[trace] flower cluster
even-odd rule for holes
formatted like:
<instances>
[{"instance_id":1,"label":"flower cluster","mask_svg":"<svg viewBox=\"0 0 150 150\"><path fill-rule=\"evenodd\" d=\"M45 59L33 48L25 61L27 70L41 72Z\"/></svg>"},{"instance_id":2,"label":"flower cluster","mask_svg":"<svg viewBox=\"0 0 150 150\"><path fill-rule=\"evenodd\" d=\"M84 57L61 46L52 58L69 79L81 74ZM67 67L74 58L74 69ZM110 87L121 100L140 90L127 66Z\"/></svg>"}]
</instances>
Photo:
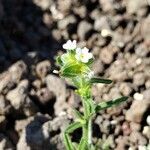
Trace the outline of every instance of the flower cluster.
<instances>
[{"instance_id":1,"label":"flower cluster","mask_svg":"<svg viewBox=\"0 0 150 150\"><path fill-rule=\"evenodd\" d=\"M93 57L92 53L89 52L89 48L88 50L85 46L83 49L79 48L77 48L77 44L75 40L71 41L72 40L68 40L64 45L63 43L63 48L67 50L75 50L75 54L76 52L75 57L78 61L80 61L84 63L88 63L90 59L94 58Z\"/></svg>"},{"instance_id":2,"label":"flower cluster","mask_svg":"<svg viewBox=\"0 0 150 150\"><path fill-rule=\"evenodd\" d=\"M67 51L66 53L59 57L58 57L57 61L59 65L60 65L62 69L61 70L61 75L67 77L83 76L89 78L89 79L93 77L94 76L94 72L90 69L92 61L93 63L93 58L94 58L91 52L89 52L89 49L85 47L83 48L81 48L77 47L77 43L76 40L70 41L72 40L68 40L62 47Z\"/></svg>"}]
</instances>

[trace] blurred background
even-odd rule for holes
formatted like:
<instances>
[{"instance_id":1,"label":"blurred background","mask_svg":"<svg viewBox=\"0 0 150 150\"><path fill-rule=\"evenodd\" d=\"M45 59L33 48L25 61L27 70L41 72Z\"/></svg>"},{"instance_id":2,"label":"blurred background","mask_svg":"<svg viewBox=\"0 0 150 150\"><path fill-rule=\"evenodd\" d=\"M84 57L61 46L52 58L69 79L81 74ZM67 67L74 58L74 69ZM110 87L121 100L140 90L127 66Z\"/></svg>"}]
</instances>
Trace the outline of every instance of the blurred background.
<instances>
[{"instance_id":1,"label":"blurred background","mask_svg":"<svg viewBox=\"0 0 150 150\"><path fill-rule=\"evenodd\" d=\"M61 137L61 134L66 125L73 120L71 108L74 107L82 111L80 99L74 92L74 87L68 82L51 72L59 67L55 63L56 56L63 53L62 44L69 39L77 40L79 46L85 46L89 48L95 57L93 68L95 75L114 80L113 84L107 86L100 84L94 85L92 91L94 100L97 102L105 101L122 96L129 96L128 102L122 104L118 107L111 108L99 113L93 121L93 141L99 150L148 150L148 145L150 145L150 13L150 0L0 0L0 150L65 150ZM81 130L76 130L72 136L72 140L78 142L81 136Z\"/></svg>"}]
</instances>

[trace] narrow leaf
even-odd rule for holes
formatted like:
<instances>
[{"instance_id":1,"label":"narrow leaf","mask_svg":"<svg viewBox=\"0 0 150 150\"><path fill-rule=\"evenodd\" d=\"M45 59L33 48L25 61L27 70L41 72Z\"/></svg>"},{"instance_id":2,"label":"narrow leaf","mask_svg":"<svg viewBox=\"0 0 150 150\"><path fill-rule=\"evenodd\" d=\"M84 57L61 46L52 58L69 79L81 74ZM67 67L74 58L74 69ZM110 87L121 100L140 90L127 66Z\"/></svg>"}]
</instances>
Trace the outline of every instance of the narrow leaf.
<instances>
[{"instance_id":1,"label":"narrow leaf","mask_svg":"<svg viewBox=\"0 0 150 150\"><path fill-rule=\"evenodd\" d=\"M78 118L76 119L82 120L85 118L83 116L78 110L74 109L73 110L74 115Z\"/></svg>"},{"instance_id":2,"label":"narrow leaf","mask_svg":"<svg viewBox=\"0 0 150 150\"><path fill-rule=\"evenodd\" d=\"M74 123L73 123L67 127L68 128L64 131L67 133L71 133L75 130L83 126L81 124L80 122L76 122Z\"/></svg>"},{"instance_id":3,"label":"narrow leaf","mask_svg":"<svg viewBox=\"0 0 150 150\"><path fill-rule=\"evenodd\" d=\"M63 63L60 56L58 56L57 55L56 60L57 65L62 66L63 64Z\"/></svg>"},{"instance_id":4,"label":"narrow leaf","mask_svg":"<svg viewBox=\"0 0 150 150\"><path fill-rule=\"evenodd\" d=\"M87 143L85 139L83 138L82 137L78 147L78 150L86 150L87 148Z\"/></svg>"},{"instance_id":5,"label":"narrow leaf","mask_svg":"<svg viewBox=\"0 0 150 150\"><path fill-rule=\"evenodd\" d=\"M98 83L111 84L112 82L112 80L99 78L93 77L95 78L91 78L90 82L93 83Z\"/></svg>"},{"instance_id":6,"label":"narrow leaf","mask_svg":"<svg viewBox=\"0 0 150 150\"><path fill-rule=\"evenodd\" d=\"M61 74L62 76L70 78L75 77L79 74L81 73L81 66L78 64L70 64L68 65L67 65L61 69Z\"/></svg>"},{"instance_id":7,"label":"narrow leaf","mask_svg":"<svg viewBox=\"0 0 150 150\"><path fill-rule=\"evenodd\" d=\"M96 112L100 112L99 111L113 106L118 105L123 102L127 100L129 98L127 97L122 97L117 99L116 99L105 102L103 102L97 105L95 109Z\"/></svg>"},{"instance_id":8,"label":"narrow leaf","mask_svg":"<svg viewBox=\"0 0 150 150\"><path fill-rule=\"evenodd\" d=\"M69 135L65 134L64 135L64 142L66 149L67 150L75 150L71 141L69 137Z\"/></svg>"}]
</instances>

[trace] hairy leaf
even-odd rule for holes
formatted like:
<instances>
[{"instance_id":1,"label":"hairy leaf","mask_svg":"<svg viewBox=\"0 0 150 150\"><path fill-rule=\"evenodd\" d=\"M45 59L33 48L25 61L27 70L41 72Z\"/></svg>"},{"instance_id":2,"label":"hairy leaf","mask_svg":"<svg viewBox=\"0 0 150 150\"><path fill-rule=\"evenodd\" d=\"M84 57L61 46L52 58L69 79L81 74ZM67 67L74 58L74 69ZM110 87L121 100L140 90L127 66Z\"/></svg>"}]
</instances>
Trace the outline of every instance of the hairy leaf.
<instances>
[{"instance_id":1,"label":"hairy leaf","mask_svg":"<svg viewBox=\"0 0 150 150\"><path fill-rule=\"evenodd\" d=\"M78 118L76 119L82 120L85 118L83 116L78 110L74 109L73 110L74 115Z\"/></svg>"},{"instance_id":2,"label":"hairy leaf","mask_svg":"<svg viewBox=\"0 0 150 150\"><path fill-rule=\"evenodd\" d=\"M64 135L64 143L66 147L66 150L75 150L71 141L69 137L69 135L65 134Z\"/></svg>"},{"instance_id":3,"label":"hairy leaf","mask_svg":"<svg viewBox=\"0 0 150 150\"><path fill-rule=\"evenodd\" d=\"M62 66L61 73L62 76L70 78L75 77L81 73L81 68L82 66L81 65L72 63L73 64L65 65L63 68Z\"/></svg>"},{"instance_id":4,"label":"hairy leaf","mask_svg":"<svg viewBox=\"0 0 150 150\"><path fill-rule=\"evenodd\" d=\"M103 102L97 105L95 109L95 112L99 112L99 111L113 106L118 105L123 102L127 100L129 98L127 97L122 97L117 99L116 99L105 102Z\"/></svg>"},{"instance_id":5,"label":"hairy leaf","mask_svg":"<svg viewBox=\"0 0 150 150\"><path fill-rule=\"evenodd\" d=\"M83 138L82 137L78 147L78 150L86 150L87 148L87 143L85 139Z\"/></svg>"},{"instance_id":6,"label":"hairy leaf","mask_svg":"<svg viewBox=\"0 0 150 150\"><path fill-rule=\"evenodd\" d=\"M112 82L112 80L99 78L97 77L98 78L95 77L93 78L91 78L90 82L93 83L98 83L111 84Z\"/></svg>"},{"instance_id":7,"label":"hairy leaf","mask_svg":"<svg viewBox=\"0 0 150 150\"><path fill-rule=\"evenodd\" d=\"M66 128L65 133L71 133L75 130L83 126L82 125L80 122L76 122L74 123L73 123L67 127L67 130Z\"/></svg>"}]
</instances>

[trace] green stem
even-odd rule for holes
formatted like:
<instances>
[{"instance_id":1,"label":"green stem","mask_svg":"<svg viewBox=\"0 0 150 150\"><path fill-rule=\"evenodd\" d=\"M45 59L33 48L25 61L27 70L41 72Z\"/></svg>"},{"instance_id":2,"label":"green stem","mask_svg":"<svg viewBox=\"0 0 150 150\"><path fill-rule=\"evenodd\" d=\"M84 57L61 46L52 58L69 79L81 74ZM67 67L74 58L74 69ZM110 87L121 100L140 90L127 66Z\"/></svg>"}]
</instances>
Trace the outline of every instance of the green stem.
<instances>
[{"instance_id":1,"label":"green stem","mask_svg":"<svg viewBox=\"0 0 150 150\"><path fill-rule=\"evenodd\" d=\"M87 147L86 145L87 149L90 149L90 147L92 143L92 118L88 116L90 116L89 108L87 104L86 103L86 99L82 99L83 109L84 107L84 113L85 123L82 128L83 132L83 137L87 145Z\"/></svg>"}]
</instances>

